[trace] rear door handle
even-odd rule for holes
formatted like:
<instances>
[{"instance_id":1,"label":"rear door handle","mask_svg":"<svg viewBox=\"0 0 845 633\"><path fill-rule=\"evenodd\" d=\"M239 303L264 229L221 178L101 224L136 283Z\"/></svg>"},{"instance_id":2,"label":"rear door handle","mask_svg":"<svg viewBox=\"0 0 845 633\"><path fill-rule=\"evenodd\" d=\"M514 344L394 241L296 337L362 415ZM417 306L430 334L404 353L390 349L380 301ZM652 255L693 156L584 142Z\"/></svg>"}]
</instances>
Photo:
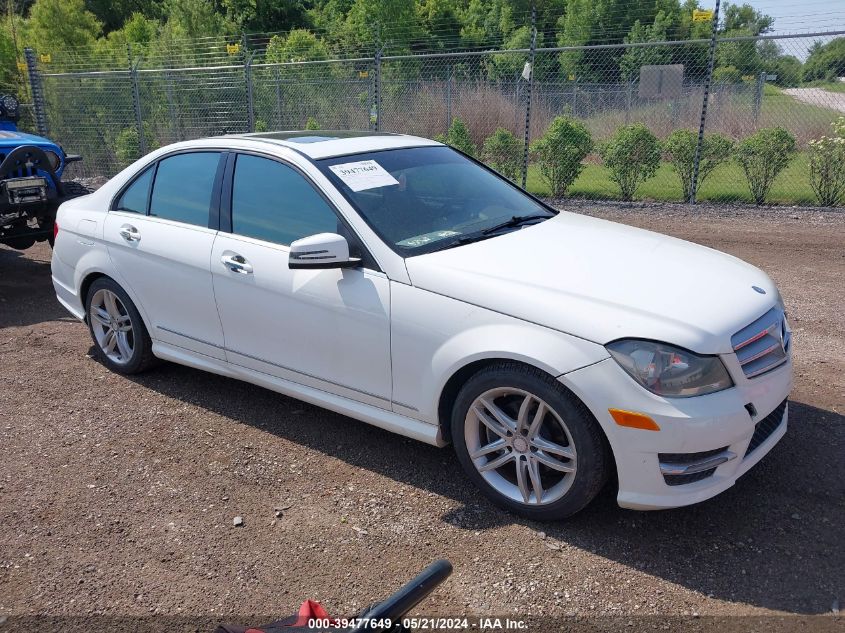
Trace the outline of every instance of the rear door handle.
<instances>
[{"instance_id":1,"label":"rear door handle","mask_svg":"<svg viewBox=\"0 0 845 633\"><path fill-rule=\"evenodd\" d=\"M227 268L233 272L241 274L250 274L254 271L252 265L247 262L243 256L236 254L225 254L221 257L221 261Z\"/></svg>"},{"instance_id":2,"label":"rear door handle","mask_svg":"<svg viewBox=\"0 0 845 633\"><path fill-rule=\"evenodd\" d=\"M119 234L127 241L132 242L136 241L140 241L141 237L139 232L136 227L128 224L123 224L119 230Z\"/></svg>"}]
</instances>

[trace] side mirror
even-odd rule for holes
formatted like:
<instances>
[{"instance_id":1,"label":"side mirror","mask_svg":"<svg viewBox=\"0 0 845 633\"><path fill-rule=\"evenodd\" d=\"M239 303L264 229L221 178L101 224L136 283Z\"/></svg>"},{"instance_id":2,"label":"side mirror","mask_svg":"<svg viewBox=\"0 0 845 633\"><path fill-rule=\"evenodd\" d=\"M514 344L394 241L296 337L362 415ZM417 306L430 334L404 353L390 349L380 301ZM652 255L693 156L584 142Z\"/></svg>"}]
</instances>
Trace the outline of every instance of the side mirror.
<instances>
[{"instance_id":1,"label":"side mirror","mask_svg":"<svg viewBox=\"0 0 845 633\"><path fill-rule=\"evenodd\" d=\"M302 238L291 243L288 264L290 269L322 269L354 267L361 263L361 259L349 257L349 248L347 240L343 236L332 233L322 233Z\"/></svg>"}]
</instances>

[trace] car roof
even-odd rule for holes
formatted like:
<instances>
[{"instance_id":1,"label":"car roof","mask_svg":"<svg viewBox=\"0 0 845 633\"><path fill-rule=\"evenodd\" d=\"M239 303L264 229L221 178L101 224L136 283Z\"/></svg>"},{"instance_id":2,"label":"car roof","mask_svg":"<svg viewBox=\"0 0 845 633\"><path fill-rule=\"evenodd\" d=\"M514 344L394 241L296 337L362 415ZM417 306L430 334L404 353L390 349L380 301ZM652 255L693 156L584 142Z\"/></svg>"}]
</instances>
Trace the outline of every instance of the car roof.
<instances>
[{"instance_id":1,"label":"car roof","mask_svg":"<svg viewBox=\"0 0 845 633\"><path fill-rule=\"evenodd\" d=\"M367 131L333 130L299 130L297 131L282 131L229 135L225 137L273 144L290 148L313 159L318 159L369 152L389 149L426 146L436 146L441 144L425 138L408 135Z\"/></svg>"}]
</instances>

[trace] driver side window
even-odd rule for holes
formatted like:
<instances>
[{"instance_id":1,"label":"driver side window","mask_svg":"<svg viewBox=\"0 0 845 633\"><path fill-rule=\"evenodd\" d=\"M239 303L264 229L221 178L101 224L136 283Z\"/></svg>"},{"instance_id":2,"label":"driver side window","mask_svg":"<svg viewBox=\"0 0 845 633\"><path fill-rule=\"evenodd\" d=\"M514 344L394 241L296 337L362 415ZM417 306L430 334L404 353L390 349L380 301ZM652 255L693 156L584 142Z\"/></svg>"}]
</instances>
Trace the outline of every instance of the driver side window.
<instances>
[{"instance_id":1,"label":"driver side window","mask_svg":"<svg viewBox=\"0 0 845 633\"><path fill-rule=\"evenodd\" d=\"M340 224L334 210L303 176L293 168L273 160L241 153L236 160L233 182L232 199L232 233L286 246L298 239L319 233L338 233Z\"/></svg>"}]
</instances>

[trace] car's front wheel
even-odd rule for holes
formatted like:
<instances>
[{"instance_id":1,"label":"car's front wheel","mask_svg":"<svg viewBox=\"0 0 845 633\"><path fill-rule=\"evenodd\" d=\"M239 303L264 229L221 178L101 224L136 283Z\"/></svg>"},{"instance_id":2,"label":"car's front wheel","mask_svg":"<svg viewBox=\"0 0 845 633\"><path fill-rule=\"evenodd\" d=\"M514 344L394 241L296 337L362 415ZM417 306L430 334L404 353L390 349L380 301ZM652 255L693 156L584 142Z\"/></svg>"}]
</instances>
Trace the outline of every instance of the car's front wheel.
<instances>
[{"instance_id":1,"label":"car's front wheel","mask_svg":"<svg viewBox=\"0 0 845 633\"><path fill-rule=\"evenodd\" d=\"M155 363L155 358L152 353L152 343L138 311L126 293L116 282L105 276L95 280L88 290L86 300L86 311L89 328L98 356L103 363L114 371L124 374L133 374L143 371Z\"/></svg>"},{"instance_id":2,"label":"car's front wheel","mask_svg":"<svg viewBox=\"0 0 845 633\"><path fill-rule=\"evenodd\" d=\"M459 460L471 479L497 505L531 519L544 520L561 519L578 512L592 500L606 482L609 469L609 455L599 426L586 407L552 378L538 369L517 363L503 362L483 369L468 380L459 393L454 404L452 419L452 439Z\"/></svg>"}]
</instances>

